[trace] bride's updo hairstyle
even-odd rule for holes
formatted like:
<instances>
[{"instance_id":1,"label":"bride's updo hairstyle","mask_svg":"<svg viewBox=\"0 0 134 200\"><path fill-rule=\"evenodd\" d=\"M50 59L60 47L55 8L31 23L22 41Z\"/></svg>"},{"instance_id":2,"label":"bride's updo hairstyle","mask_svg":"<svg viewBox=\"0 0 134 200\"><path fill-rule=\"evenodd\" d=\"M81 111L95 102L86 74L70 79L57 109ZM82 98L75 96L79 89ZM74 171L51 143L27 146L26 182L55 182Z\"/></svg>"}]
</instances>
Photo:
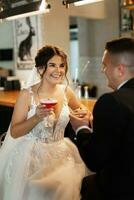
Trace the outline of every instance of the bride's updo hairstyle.
<instances>
[{"instance_id":1,"label":"bride's updo hairstyle","mask_svg":"<svg viewBox=\"0 0 134 200\"><path fill-rule=\"evenodd\" d=\"M61 57L64 63L66 68L65 71L65 76L66 76L68 69L67 59L67 55L59 48L55 46L49 45L47 45L43 47L37 52L37 54L35 58L35 68L36 66L38 73L39 71L39 69L44 69L43 75L44 74L47 68L47 64L50 59L54 56L56 55Z\"/></svg>"}]
</instances>

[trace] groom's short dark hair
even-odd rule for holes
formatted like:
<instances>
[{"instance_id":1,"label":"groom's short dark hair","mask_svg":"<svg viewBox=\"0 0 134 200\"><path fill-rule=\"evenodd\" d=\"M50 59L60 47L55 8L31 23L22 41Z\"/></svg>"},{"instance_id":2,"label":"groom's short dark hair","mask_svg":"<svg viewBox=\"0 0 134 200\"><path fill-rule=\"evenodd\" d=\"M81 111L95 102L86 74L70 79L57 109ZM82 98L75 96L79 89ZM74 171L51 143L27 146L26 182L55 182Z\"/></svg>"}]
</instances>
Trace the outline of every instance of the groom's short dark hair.
<instances>
[{"instance_id":1,"label":"groom's short dark hair","mask_svg":"<svg viewBox=\"0 0 134 200\"><path fill-rule=\"evenodd\" d=\"M113 54L128 53L134 54L134 39L132 38L128 38L125 37L117 39L107 42L105 48L107 50L111 53Z\"/></svg>"}]
</instances>

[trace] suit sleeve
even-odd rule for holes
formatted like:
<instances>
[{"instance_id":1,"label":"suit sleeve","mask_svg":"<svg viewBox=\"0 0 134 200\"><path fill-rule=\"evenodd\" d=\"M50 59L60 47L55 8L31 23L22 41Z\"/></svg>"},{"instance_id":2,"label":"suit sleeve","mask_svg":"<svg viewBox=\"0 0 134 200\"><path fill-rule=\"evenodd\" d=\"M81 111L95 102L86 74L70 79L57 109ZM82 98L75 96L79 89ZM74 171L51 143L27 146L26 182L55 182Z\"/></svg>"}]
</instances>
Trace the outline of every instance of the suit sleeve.
<instances>
[{"instance_id":1,"label":"suit sleeve","mask_svg":"<svg viewBox=\"0 0 134 200\"><path fill-rule=\"evenodd\" d=\"M123 109L113 96L110 94L105 94L98 100L94 108L93 115L93 133L89 133L89 131L84 129L85 130L80 130L77 135L77 145L82 158L86 164L89 169L96 172L102 169L106 165L114 158L120 156L115 152L118 152L118 148L120 148L121 134L125 129L125 125L124 120L125 118Z\"/></svg>"}]
</instances>

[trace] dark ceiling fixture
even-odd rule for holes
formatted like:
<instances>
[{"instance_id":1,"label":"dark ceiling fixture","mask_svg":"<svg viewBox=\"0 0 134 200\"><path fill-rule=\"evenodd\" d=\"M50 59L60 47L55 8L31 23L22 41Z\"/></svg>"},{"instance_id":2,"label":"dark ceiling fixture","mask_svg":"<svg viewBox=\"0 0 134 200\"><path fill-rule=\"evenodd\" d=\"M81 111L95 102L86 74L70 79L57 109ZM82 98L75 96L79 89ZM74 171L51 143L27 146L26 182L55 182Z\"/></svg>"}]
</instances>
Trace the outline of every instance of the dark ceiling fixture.
<instances>
[{"instance_id":1,"label":"dark ceiling fixture","mask_svg":"<svg viewBox=\"0 0 134 200\"><path fill-rule=\"evenodd\" d=\"M63 0L62 4L63 3L64 6L65 4L66 8L69 8L69 4L76 3L74 2L83 1L81 0Z\"/></svg>"},{"instance_id":2,"label":"dark ceiling fixture","mask_svg":"<svg viewBox=\"0 0 134 200\"><path fill-rule=\"evenodd\" d=\"M9 20L16 19L21 17L25 17L38 14L48 13L51 7L47 0L15 0L4 0L0 2L0 19L5 19Z\"/></svg>"},{"instance_id":3,"label":"dark ceiling fixture","mask_svg":"<svg viewBox=\"0 0 134 200\"><path fill-rule=\"evenodd\" d=\"M74 3L80 1L85 1L83 0L64 0L63 3L64 4L69 4Z\"/></svg>"},{"instance_id":4,"label":"dark ceiling fixture","mask_svg":"<svg viewBox=\"0 0 134 200\"><path fill-rule=\"evenodd\" d=\"M79 6L89 4L98 2L103 1L105 0L63 0L63 5L65 5L68 9L69 5L70 4L74 4L75 6Z\"/></svg>"}]
</instances>

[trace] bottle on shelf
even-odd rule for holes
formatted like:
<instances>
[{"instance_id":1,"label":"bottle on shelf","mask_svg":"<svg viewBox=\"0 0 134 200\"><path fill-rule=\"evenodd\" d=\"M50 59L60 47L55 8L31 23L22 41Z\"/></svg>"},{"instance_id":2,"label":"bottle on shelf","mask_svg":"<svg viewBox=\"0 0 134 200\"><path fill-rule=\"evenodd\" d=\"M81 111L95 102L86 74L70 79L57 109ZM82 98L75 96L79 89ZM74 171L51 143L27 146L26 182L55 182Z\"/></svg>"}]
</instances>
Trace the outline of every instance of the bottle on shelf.
<instances>
[{"instance_id":1,"label":"bottle on shelf","mask_svg":"<svg viewBox=\"0 0 134 200\"><path fill-rule=\"evenodd\" d=\"M133 30L133 16L131 11L130 11L128 19L128 30Z\"/></svg>"},{"instance_id":2,"label":"bottle on shelf","mask_svg":"<svg viewBox=\"0 0 134 200\"><path fill-rule=\"evenodd\" d=\"M88 86L84 86L84 98L87 99L89 98L88 91Z\"/></svg>"},{"instance_id":3,"label":"bottle on shelf","mask_svg":"<svg viewBox=\"0 0 134 200\"><path fill-rule=\"evenodd\" d=\"M129 21L128 16L126 12L124 12L122 18L122 28L121 26L122 31L128 31L129 29Z\"/></svg>"},{"instance_id":4,"label":"bottle on shelf","mask_svg":"<svg viewBox=\"0 0 134 200\"><path fill-rule=\"evenodd\" d=\"M127 6L127 0L123 0L121 3L122 6Z\"/></svg>"},{"instance_id":5,"label":"bottle on shelf","mask_svg":"<svg viewBox=\"0 0 134 200\"><path fill-rule=\"evenodd\" d=\"M77 86L75 90L75 93L78 98L81 98L82 97L81 92L81 85L80 84L78 85Z\"/></svg>"}]
</instances>

